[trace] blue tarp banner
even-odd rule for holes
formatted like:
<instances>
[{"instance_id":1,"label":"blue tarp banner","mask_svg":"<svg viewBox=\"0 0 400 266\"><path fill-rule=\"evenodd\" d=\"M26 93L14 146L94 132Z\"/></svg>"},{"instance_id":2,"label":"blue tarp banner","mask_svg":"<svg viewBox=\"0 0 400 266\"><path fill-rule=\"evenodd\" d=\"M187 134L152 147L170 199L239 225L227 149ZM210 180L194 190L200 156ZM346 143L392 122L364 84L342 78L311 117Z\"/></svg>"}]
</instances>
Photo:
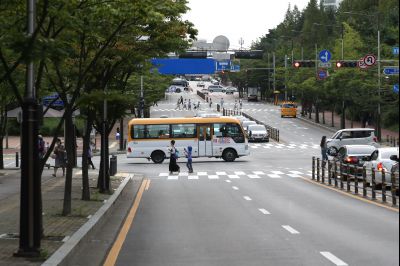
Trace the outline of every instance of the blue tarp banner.
<instances>
[{"instance_id":1,"label":"blue tarp banner","mask_svg":"<svg viewBox=\"0 0 400 266\"><path fill-rule=\"evenodd\" d=\"M216 70L216 63L214 59L169 59L152 59L151 62L155 67L157 67L160 74L173 75L196 74L214 74Z\"/></svg>"}]
</instances>

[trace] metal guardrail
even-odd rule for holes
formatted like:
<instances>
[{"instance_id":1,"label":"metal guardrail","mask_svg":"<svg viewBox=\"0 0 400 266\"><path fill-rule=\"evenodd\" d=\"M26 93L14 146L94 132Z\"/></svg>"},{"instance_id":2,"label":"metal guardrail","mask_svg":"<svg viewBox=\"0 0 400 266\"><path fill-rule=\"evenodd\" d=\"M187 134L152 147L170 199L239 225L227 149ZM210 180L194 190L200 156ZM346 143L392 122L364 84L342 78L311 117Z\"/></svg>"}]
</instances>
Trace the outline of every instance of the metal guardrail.
<instances>
[{"instance_id":1,"label":"metal guardrail","mask_svg":"<svg viewBox=\"0 0 400 266\"><path fill-rule=\"evenodd\" d=\"M316 181L323 184L344 190L355 195L359 195L367 199L374 201L380 200L383 203L388 203L395 207L399 207L398 203L399 183L399 173L393 172L390 173L383 170L381 171L382 177L382 181L379 185L376 181L376 168L369 169L350 164L345 164L334 160L322 161L320 158L312 157L312 180ZM370 184L367 181L367 177L372 180Z\"/></svg>"},{"instance_id":2,"label":"metal guardrail","mask_svg":"<svg viewBox=\"0 0 400 266\"><path fill-rule=\"evenodd\" d=\"M197 91L197 95L200 96L204 101L205 99L205 94L199 91Z\"/></svg>"}]
</instances>

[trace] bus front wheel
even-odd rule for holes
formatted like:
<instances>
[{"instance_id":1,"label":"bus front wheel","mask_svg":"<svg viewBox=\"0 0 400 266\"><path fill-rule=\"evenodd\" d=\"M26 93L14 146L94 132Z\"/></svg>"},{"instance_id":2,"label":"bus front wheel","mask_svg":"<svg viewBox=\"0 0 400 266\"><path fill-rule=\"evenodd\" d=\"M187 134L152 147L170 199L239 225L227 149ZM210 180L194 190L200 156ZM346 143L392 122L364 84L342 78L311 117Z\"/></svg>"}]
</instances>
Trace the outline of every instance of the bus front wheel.
<instances>
[{"instance_id":1,"label":"bus front wheel","mask_svg":"<svg viewBox=\"0 0 400 266\"><path fill-rule=\"evenodd\" d=\"M231 149L226 149L223 153L222 157L224 161L228 162L232 162L237 158L237 154L235 150Z\"/></svg>"},{"instance_id":2,"label":"bus front wheel","mask_svg":"<svg viewBox=\"0 0 400 266\"><path fill-rule=\"evenodd\" d=\"M159 164L163 163L164 159L165 159L165 155L164 152L160 151L155 151L151 154L151 158L154 163Z\"/></svg>"}]
</instances>

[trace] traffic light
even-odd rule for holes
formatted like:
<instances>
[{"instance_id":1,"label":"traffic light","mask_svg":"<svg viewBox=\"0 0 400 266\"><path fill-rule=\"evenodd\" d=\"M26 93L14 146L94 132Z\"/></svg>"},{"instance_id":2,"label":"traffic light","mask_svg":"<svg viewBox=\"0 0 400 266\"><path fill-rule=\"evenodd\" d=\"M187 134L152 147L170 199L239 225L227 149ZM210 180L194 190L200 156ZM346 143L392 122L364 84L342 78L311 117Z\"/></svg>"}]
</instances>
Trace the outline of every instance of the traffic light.
<instances>
[{"instance_id":1,"label":"traffic light","mask_svg":"<svg viewBox=\"0 0 400 266\"><path fill-rule=\"evenodd\" d=\"M336 64L336 68L351 67L353 68L358 66L358 65L357 61L337 61Z\"/></svg>"},{"instance_id":2,"label":"traffic light","mask_svg":"<svg viewBox=\"0 0 400 266\"><path fill-rule=\"evenodd\" d=\"M307 60L309 61L296 61L293 63L293 67L295 68L308 67L315 67L315 62L313 61Z\"/></svg>"},{"instance_id":3,"label":"traffic light","mask_svg":"<svg viewBox=\"0 0 400 266\"><path fill-rule=\"evenodd\" d=\"M263 59L263 51L259 50L251 50L247 51L236 51L235 54L235 58L238 59Z\"/></svg>"},{"instance_id":4,"label":"traffic light","mask_svg":"<svg viewBox=\"0 0 400 266\"><path fill-rule=\"evenodd\" d=\"M187 58L200 59L207 58L207 51L187 51L185 52L180 54L179 57L180 58Z\"/></svg>"}]
</instances>

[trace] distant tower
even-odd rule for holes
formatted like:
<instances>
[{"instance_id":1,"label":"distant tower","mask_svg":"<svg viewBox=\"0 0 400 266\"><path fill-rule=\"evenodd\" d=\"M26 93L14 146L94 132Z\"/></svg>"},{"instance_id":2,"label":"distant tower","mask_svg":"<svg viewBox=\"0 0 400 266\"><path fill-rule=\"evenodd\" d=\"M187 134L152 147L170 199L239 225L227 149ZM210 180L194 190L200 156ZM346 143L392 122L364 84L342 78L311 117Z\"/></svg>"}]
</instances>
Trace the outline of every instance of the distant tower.
<instances>
[{"instance_id":1,"label":"distant tower","mask_svg":"<svg viewBox=\"0 0 400 266\"><path fill-rule=\"evenodd\" d=\"M324 8L332 8L337 9L339 7L340 3L343 0L323 0L323 4Z\"/></svg>"},{"instance_id":2,"label":"distant tower","mask_svg":"<svg viewBox=\"0 0 400 266\"><path fill-rule=\"evenodd\" d=\"M242 37L239 39L240 50L244 49L243 48L244 41Z\"/></svg>"}]
</instances>

